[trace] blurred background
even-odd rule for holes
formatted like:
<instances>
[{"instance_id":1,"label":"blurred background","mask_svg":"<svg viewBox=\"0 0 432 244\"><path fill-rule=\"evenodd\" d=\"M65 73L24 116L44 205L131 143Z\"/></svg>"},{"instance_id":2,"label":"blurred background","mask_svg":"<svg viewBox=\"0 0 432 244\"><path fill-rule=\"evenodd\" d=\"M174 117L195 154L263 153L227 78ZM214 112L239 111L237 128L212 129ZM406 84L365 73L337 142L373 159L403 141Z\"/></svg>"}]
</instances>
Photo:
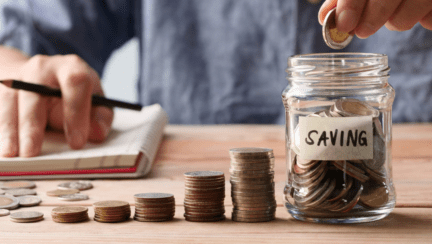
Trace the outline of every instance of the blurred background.
<instances>
[{"instance_id":1,"label":"blurred background","mask_svg":"<svg viewBox=\"0 0 432 244\"><path fill-rule=\"evenodd\" d=\"M139 54L139 41L135 37L113 53L107 63L102 76L102 83L106 97L136 103L138 100L136 85L138 78ZM118 80L122 80L122 82L118 82Z\"/></svg>"}]
</instances>

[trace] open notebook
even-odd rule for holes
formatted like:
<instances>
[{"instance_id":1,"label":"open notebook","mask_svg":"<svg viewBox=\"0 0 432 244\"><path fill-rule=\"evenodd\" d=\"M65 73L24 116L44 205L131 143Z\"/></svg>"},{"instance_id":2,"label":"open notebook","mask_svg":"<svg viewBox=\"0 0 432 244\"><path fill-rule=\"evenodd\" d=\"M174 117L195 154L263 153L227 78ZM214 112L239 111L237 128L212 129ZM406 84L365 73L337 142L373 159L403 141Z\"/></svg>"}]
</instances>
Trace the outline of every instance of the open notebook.
<instances>
[{"instance_id":1,"label":"open notebook","mask_svg":"<svg viewBox=\"0 0 432 244\"><path fill-rule=\"evenodd\" d=\"M0 180L17 179L43 179L66 178L133 178L143 176L149 172L163 136L164 128L168 121L168 117L165 111L158 105L154 105L143 108L141 112L122 110L116 110L114 119L112 129L106 141L101 144L88 143L82 150L71 150L67 144L63 134L55 132L48 132L45 137L40 156L32 158L0 158Z\"/></svg>"}]
</instances>

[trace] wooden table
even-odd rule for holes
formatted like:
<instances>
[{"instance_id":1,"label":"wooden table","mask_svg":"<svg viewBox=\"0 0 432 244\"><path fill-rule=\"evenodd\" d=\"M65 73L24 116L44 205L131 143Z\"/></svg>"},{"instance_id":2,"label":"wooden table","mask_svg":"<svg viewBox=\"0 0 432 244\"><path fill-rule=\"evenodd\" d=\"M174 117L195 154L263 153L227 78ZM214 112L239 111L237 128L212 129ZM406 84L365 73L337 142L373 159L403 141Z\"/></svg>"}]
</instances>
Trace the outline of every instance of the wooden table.
<instances>
[{"instance_id":1,"label":"wooden table","mask_svg":"<svg viewBox=\"0 0 432 244\"><path fill-rule=\"evenodd\" d=\"M144 179L132 180L94 180L94 189L84 192L90 195L91 200L71 203L90 207L89 215L93 216L92 202L103 200L127 200L133 205L133 194L145 192L163 192L174 193L176 200L176 217L174 221L158 223L144 223L131 220L123 223L111 224L96 222L92 220L84 223L70 224L59 224L52 221L50 214L53 207L69 204L47 196L45 192L54 189L60 181L38 181L36 189L43 200L40 206L27 209L44 212L46 218L42 222L25 224L13 223L6 217L0 217L0 243L122 243L137 242L146 243L150 242L163 243L173 242L178 243L238 243L242 242L253 243L366 243L386 242L413 243L432 243L432 125L394 125L393 142L393 173L397 194L397 207L388 217L382 220L366 224L340 225L318 224L301 222L293 219L282 205L282 189L286 179L284 131L283 126L248 126L244 125L222 126L167 126L166 133L151 174ZM235 147L268 147L274 149L276 160L276 171L275 175L278 205L277 220L267 223L238 223L230 220L231 204L228 186L226 202L227 220L215 223L195 223L185 221L183 217L184 182L183 173L188 171L205 170L217 170L225 172L228 180L229 159L228 150Z\"/></svg>"}]
</instances>

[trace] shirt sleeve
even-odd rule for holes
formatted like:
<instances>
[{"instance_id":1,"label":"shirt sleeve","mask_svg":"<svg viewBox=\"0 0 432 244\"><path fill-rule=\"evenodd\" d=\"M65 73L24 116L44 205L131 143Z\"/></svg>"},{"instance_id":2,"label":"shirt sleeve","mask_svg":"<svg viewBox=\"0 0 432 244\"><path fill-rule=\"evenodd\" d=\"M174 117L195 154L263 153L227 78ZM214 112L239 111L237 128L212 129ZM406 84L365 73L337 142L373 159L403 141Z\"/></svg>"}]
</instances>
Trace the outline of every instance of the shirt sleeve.
<instances>
[{"instance_id":1,"label":"shirt sleeve","mask_svg":"<svg viewBox=\"0 0 432 244\"><path fill-rule=\"evenodd\" d=\"M2 2L0 6L0 44L2 45L16 48L31 56L37 54L53 55L58 54L78 54L101 75L105 63L112 51L120 46L135 35L135 7L134 0L107 0L103 1L97 0L8 0Z\"/></svg>"}]
</instances>

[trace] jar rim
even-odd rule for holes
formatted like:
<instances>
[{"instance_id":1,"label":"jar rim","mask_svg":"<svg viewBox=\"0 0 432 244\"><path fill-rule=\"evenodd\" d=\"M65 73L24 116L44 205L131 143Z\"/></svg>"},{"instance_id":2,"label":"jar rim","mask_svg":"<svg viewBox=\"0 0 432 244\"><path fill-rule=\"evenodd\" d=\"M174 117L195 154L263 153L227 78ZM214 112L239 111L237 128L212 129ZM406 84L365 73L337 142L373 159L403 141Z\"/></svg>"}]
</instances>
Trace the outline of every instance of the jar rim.
<instances>
[{"instance_id":1,"label":"jar rim","mask_svg":"<svg viewBox=\"0 0 432 244\"><path fill-rule=\"evenodd\" d=\"M301 61L315 61L322 60L320 61L341 60L361 60L383 58L383 59L387 58L387 55L383 54L373 53L361 53L351 52L348 52L344 53L320 53L304 54L294 55L288 58L291 60L295 59Z\"/></svg>"}]
</instances>

